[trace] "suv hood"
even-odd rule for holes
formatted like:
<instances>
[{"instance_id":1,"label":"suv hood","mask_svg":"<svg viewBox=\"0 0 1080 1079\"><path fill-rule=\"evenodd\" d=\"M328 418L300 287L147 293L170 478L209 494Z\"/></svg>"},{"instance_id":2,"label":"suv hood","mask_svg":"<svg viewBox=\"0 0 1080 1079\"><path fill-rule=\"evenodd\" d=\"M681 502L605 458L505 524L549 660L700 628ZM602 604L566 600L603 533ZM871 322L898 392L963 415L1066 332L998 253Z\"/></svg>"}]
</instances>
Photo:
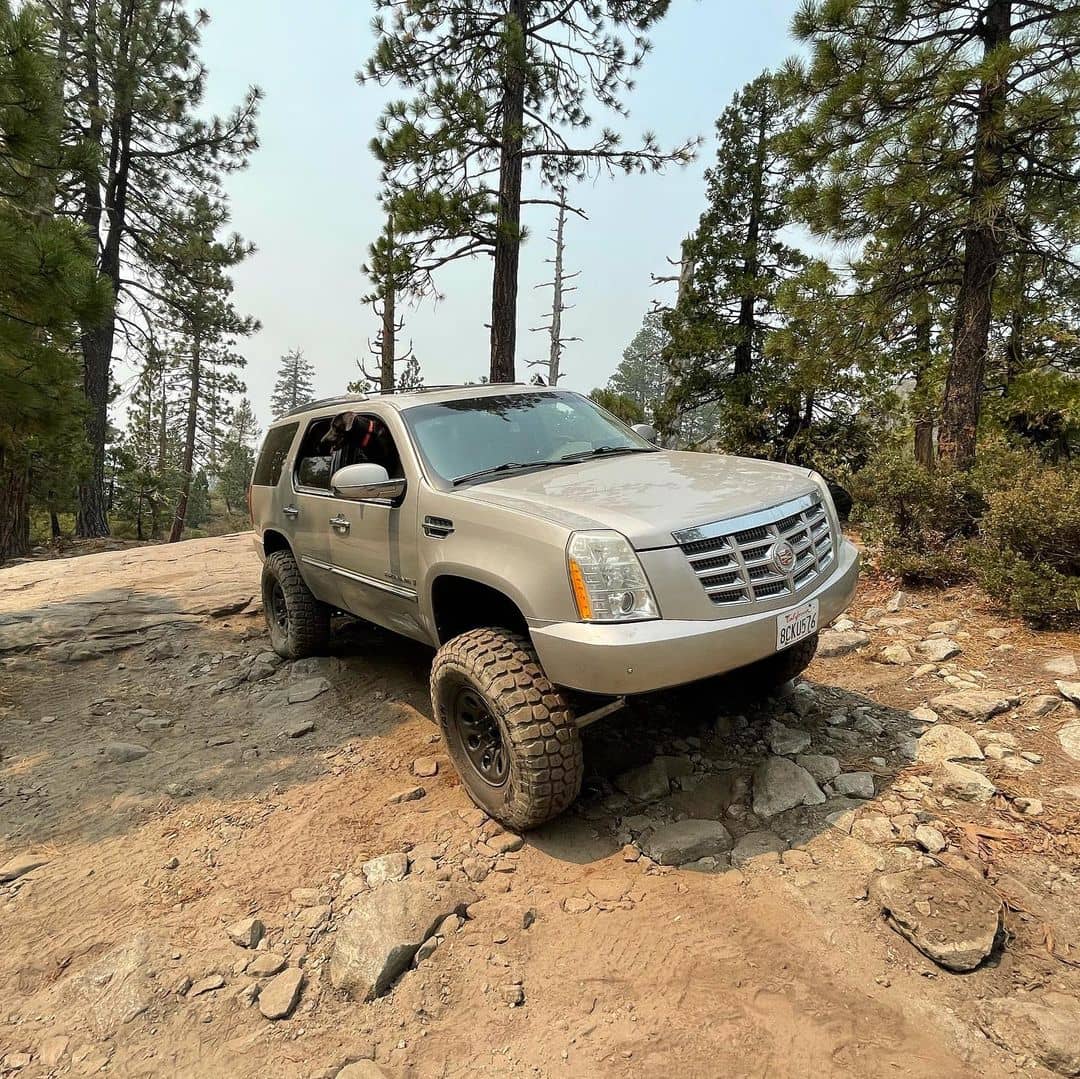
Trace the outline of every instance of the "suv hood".
<instances>
[{"instance_id":1,"label":"suv hood","mask_svg":"<svg viewBox=\"0 0 1080 1079\"><path fill-rule=\"evenodd\" d=\"M693 452L659 451L653 453L612 456L489 481L466 489L468 498L554 519L572 529L607 528L618 530L639 550L674 546L672 532L773 506L817 489L805 468L739 457Z\"/></svg>"}]
</instances>

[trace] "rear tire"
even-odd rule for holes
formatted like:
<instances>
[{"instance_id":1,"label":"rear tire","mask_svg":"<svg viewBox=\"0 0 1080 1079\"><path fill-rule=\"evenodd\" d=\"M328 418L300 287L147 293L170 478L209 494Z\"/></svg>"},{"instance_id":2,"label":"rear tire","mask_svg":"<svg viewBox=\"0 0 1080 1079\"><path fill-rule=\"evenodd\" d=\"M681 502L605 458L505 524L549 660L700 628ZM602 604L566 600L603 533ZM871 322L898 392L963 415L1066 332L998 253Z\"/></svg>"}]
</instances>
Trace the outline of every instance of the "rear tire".
<instances>
[{"instance_id":1,"label":"rear tire","mask_svg":"<svg viewBox=\"0 0 1080 1079\"><path fill-rule=\"evenodd\" d=\"M529 640L504 629L491 627L472 630L454 638L440 648L433 663L430 682L433 711L449 754L470 798L495 820L516 831L534 828L559 815L575 800L580 790L584 771L580 734L565 696L546 678Z\"/></svg>"},{"instance_id":2,"label":"rear tire","mask_svg":"<svg viewBox=\"0 0 1080 1079\"><path fill-rule=\"evenodd\" d=\"M330 631L330 608L316 599L304 582L292 553L287 550L279 550L269 555L264 563L261 586L264 611L273 650L285 659L294 660L325 652L329 641Z\"/></svg>"},{"instance_id":3,"label":"rear tire","mask_svg":"<svg viewBox=\"0 0 1080 1079\"><path fill-rule=\"evenodd\" d=\"M766 693L776 689L800 675L811 663L816 653L819 639L818 634L814 634L786 649L742 668L738 673L740 679L745 679L750 686L757 690L758 686Z\"/></svg>"}]
</instances>

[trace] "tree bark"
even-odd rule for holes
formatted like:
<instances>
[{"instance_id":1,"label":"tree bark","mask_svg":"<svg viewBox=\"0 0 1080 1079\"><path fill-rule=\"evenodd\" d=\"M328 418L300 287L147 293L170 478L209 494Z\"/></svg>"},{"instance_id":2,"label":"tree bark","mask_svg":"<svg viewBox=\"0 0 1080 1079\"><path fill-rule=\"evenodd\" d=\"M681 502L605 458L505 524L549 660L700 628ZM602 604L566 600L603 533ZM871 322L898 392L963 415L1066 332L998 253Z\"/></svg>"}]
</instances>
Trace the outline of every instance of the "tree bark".
<instances>
[{"instance_id":1,"label":"tree bark","mask_svg":"<svg viewBox=\"0 0 1080 1079\"><path fill-rule=\"evenodd\" d=\"M1001 257L1001 242L995 214L990 212L989 203L1002 180L1004 149L1001 136L1003 113L1007 103L1007 74L994 74L980 86L962 280L957 297L951 353L943 405L939 449L942 460L964 470L974 463L992 312L993 289ZM990 0L983 11L982 36L985 58L1010 40L1012 0Z\"/></svg>"},{"instance_id":2,"label":"tree bark","mask_svg":"<svg viewBox=\"0 0 1080 1079\"><path fill-rule=\"evenodd\" d=\"M932 343L932 330L929 299L924 293L918 296L913 306L916 356L914 366L915 383L914 454L916 463L930 471L934 466L934 417L929 398L931 392L929 387Z\"/></svg>"},{"instance_id":3,"label":"tree bark","mask_svg":"<svg viewBox=\"0 0 1080 1079\"><path fill-rule=\"evenodd\" d=\"M382 327L380 341L380 393L385 394L393 394L395 390L396 308L396 289L393 281L389 276L384 287L382 318Z\"/></svg>"},{"instance_id":4,"label":"tree bark","mask_svg":"<svg viewBox=\"0 0 1080 1079\"><path fill-rule=\"evenodd\" d=\"M182 466L181 488L168 541L172 543L180 540L184 529L192 479L200 391L201 341L197 331L191 338L191 377Z\"/></svg>"},{"instance_id":5,"label":"tree bark","mask_svg":"<svg viewBox=\"0 0 1080 1079\"><path fill-rule=\"evenodd\" d=\"M564 280L564 236L567 204L565 188L560 191L560 199L556 226L552 317L548 369L548 386L555 387L561 375L562 327L561 319L563 310Z\"/></svg>"},{"instance_id":6,"label":"tree bark","mask_svg":"<svg viewBox=\"0 0 1080 1079\"><path fill-rule=\"evenodd\" d=\"M30 550L29 509L29 493L30 481L28 465L18 456L0 447L0 564L9 559L28 556Z\"/></svg>"},{"instance_id":7,"label":"tree bark","mask_svg":"<svg viewBox=\"0 0 1080 1079\"><path fill-rule=\"evenodd\" d=\"M493 383L513 382L515 378L516 326L519 263L525 84L525 44L528 31L528 0L510 0L507 23L508 43L504 64L504 75L498 204L495 235L490 342L491 346L489 379Z\"/></svg>"}]
</instances>

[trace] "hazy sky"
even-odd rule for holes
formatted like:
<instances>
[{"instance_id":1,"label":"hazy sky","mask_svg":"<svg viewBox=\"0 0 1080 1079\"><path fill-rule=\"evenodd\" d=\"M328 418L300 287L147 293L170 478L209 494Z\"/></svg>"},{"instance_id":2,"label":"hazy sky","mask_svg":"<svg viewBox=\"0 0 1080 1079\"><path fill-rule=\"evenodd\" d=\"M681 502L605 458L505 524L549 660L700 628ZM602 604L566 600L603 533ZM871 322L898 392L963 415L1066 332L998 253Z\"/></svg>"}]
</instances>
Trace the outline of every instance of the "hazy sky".
<instances>
[{"instance_id":1,"label":"hazy sky","mask_svg":"<svg viewBox=\"0 0 1080 1079\"><path fill-rule=\"evenodd\" d=\"M262 332L242 345L248 359L245 377L260 421L265 424L278 356L296 346L314 363L319 396L343 391L376 328L374 315L358 300L367 287L359 269L379 228L377 167L367 147L388 91L354 82L372 43L371 0L204 0L211 17L202 52L209 71L207 107L225 112L251 83L266 91L259 126L261 144L248 169L229 180L234 225L259 251L235 273L237 307L261 319ZM573 309L564 316L565 333L583 339L566 347L562 385L585 391L606 381L658 292L649 273L662 272L702 210L704 169L715 156L714 123L734 91L767 67L777 67L794 49L786 29L797 0L674 0L670 14L652 35L654 46L627 101L631 115L617 124L629 146L645 130L654 130L664 146L698 133L707 137L696 164L658 176L601 178L574 193L590 220L570 219L567 231L567 268L581 270ZM427 383L474 380L487 371L490 262L486 259L452 265L438 279L443 302L406 311L405 340L412 339ZM517 362L520 379L526 359L546 357L546 335L527 331L542 322L551 293L533 286L548 279L550 208L531 207L525 219L533 234L522 251Z\"/></svg>"}]
</instances>

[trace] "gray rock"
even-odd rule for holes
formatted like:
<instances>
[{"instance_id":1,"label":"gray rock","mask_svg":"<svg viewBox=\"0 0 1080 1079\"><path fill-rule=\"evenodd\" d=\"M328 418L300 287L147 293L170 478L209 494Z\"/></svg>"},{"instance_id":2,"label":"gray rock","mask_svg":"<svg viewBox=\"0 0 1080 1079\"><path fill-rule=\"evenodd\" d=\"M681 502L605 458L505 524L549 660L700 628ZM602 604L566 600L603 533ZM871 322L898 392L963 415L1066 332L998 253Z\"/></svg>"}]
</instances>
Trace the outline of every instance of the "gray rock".
<instances>
[{"instance_id":1,"label":"gray rock","mask_svg":"<svg viewBox=\"0 0 1080 1079\"><path fill-rule=\"evenodd\" d=\"M817 783L827 783L839 775L841 770L839 760L833 756L818 754L801 754L796 756L795 761L799 766L807 770Z\"/></svg>"},{"instance_id":2,"label":"gray rock","mask_svg":"<svg viewBox=\"0 0 1080 1079\"><path fill-rule=\"evenodd\" d=\"M915 829L914 833L916 842L925 850L931 854L939 853L945 849L946 841L940 830L930 825L920 824Z\"/></svg>"},{"instance_id":3,"label":"gray rock","mask_svg":"<svg viewBox=\"0 0 1080 1079\"><path fill-rule=\"evenodd\" d=\"M356 1000L371 1000L387 992L401 973L407 970L420 946L449 914L462 914L477 898L471 890L455 882L440 882L417 878L409 878L399 882L392 882L361 895L337 931L330 963L330 976L333 986Z\"/></svg>"},{"instance_id":4,"label":"gray rock","mask_svg":"<svg viewBox=\"0 0 1080 1079\"><path fill-rule=\"evenodd\" d=\"M825 796L807 770L784 757L772 756L760 764L754 773L752 810L760 818L766 818L800 805L817 805L825 802Z\"/></svg>"},{"instance_id":5,"label":"gray rock","mask_svg":"<svg viewBox=\"0 0 1080 1079\"><path fill-rule=\"evenodd\" d=\"M49 858L42 855L25 853L15 856L0 867L0 883L6 883L17 879L37 868L48 864Z\"/></svg>"},{"instance_id":6,"label":"gray rock","mask_svg":"<svg viewBox=\"0 0 1080 1079\"><path fill-rule=\"evenodd\" d=\"M884 730L884 726L879 719L872 715L868 714L861 714L855 720L853 726L854 731L872 736L876 736L882 734Z\"/></svg>"},{"instance_id":7,"label":"gray rock","mask_svg":"<svg viewBox=\"0 0 1080 1079\"><path fill-rule=\"evenodd\" d=\"M278 973L287 965L284 957L271 952L260 952L246 967L245 972L250 975L258 977L269 977Z\"/></svg>"},{"instance_id":8,"label":"gray rock","mask_svg":"<svg viewBox=\"0 0 1080 1079\"><path fill-rule=\"evenodd\" d=\"M875 814L871 813L860 816L850 823L850 832L852 837L862 842L872 845L877 845L893 841L895 837L895 831L889 818L881 814ZM830 821L836 828L838 823Z\"/></svg>"},{"instance_id":9,"label":"gray rock","mask_svg":"<svg viewBox=\"0 0 1080 1079\"><path fill-rule=\"evenodd\" d=\"M865 632L853 630L842 631L826 630L820 634L818 650L816 654L818 658L833 658L850 653L870 643L870 636Z\"/></svg>"},{"instance_id":10,"label":"gray rock","mask_svg":"<svg viewBox=\"0 0 1080 1079\"><path fill-rule=\"evenodd\" d=\"M186 994L189 999L193 999L206 993L216 991L224 987L225 983L224 977L220 974L214 973L194 982Z\"/></svg>"},{"instance_id":11,"label":"gray rock","mask_svg":"<svg viewBox=\"0 0 1080 1079\"><path fill-rule=\"evenodd\" d=\"M408 872L408 858L406 854L401 852L394 852L377 857L366 862L361 866L361 870L370 887L375 887L388 882L395 882L404 879Z\"/></svg>"},{"instance_id":12,"label":"gray rock","mask_svg":"<svg viewBox=\"0 0 1080 1079\"><path fill-rule=\"evenodd\" d=\"M623 773L615 777L614 784L618 790L638 802L651 802L663 797L669 793L670 783L667 770L663 761L654 758L647 764Z\"/></svg>"},{"instance_id":13,"label":"gray rock","mask_svg":"<svg viewBox=\"0 0 1080 1079\"><path fill-rule=\"evenodd\" d=\"M746 771L734 769L722 773L694 777L694 782L684 785L683 789L672 794L668 802L676 813L696 819L719 819L732 804L745 801L750 789L749 776ZM649 827L654 823L650 818Z\"/></svg>"},{"instance_id":14,"label":"gray rock","mask_svg":"<svg viewBox=\"0 0 1080 1079\"><path fill-rule=\"evenodd\" d=\"M839 775L832 782L833 789L839 795L864 799L872 799L875 794L874 777L868 772L852 772Z\"/></svg>"},{"instance_id":15,"label":"gray rock","mask_svg":"<svg viewBox=\"0 0 1080 1079\"><path fill-rule=\"evenodd\" d=\"M1050 673L1066 677L1066 678L1076 676L1078 672L1078 668L1074 656L1070 653L1066 653L1052 658L1045 663L1043 669Z\"/></svg>"},{"instance_id":16,"label":"gray rock","mask_svg":"<svg viewBox=\"0 0 1080 1079\"><path fill-rule=\"evenodd\" d=\"M950 971L963 972L975 969L989 956L1002 929L1002 902L998 895L979 881L940 868L909 870L880 876L873 881L870 890L871 899L878 904L891 927L937 964Z\"/></svg>"},{"instance_id":17,"label":"gray rock","mask_svg":"<svg viewBox=\"0 0 1080 1079\"><path fill-rule=\"evenodd\" d=\"M258 998L259 1010L264 1017L271 1020L286 1018L291 1014L299 998L303 982L303 972L297 968L289 968L274 977L261 988Z\"/></svg>"},{"instance_id":18,"label":"gray rock","mask_svg":"<svg viewBox=\"0 0 1080 1079\"><path fill-rule=\"evenodd\" d=\"M960 654L961 648L955 641L946 638L930 639L919 642L916 646L916 650L921 655L934 662L942 662Z\"/></svg>"},{"instance_id":19,"label":"gray rock","mask_svg":"<svg viewBox=\"0 0 1080 1079\"><path fill-rule=\"evenodd\" d=\"M413 774L418 777L425 778L434 777L438 772L438 760L432 757L419 757L414 760L412 767Z\"/></svg>"},{"instance_id":20,"label":"gray rock","mask_svg":"<svg viewBox=\"0 0 1080 1079\"><path fill-rule=\"evenodd\" d=\"M426 793L425 789L420 786L413 786L400 791L390 797L387 804L400 804L406 802L418 800L424 797Z\"/></svg>"},{"instance_id":21,"label":"gray rock","mask_svg":"<svg viewBox=\"0 0 1080 1079\"><path fill-rule=\"evenodd\" d=\"M952 635L960 631L961 623L958 619L930 623L926 630L930 634Z\"/></svg>"},{"instance_id":22,"label":"gray rock","mask_svg":"<svg viewBox=\"0 0 1080 1079\"><path fill-rule=\"evenodd\" d=\"M1080 721L1074 721L1063 726L1058 732L1059 741L1065 754L1074 760L1080 761Z\"/></svg>"},{"instance_id":23,"label":"gray rock","mask_svg":"<svg viewBox=\"0 0 1080 1079\"><path fill-rule=\"evenodd\" d=\"M898 591L886 602L886 612L894 613L902 609L908 605L909 596L902 591Z\"/></svg>"},{"instance_id":24,"label":"gray rock","mask_svg":"<svg viewBox=\"0 0 1080 1079\"><path fill-rule=\"evenodd\" d=\"M113 742L105 746L104 753L111 762L119 764L131 762L145 757L150 751L147 747L135 743L119 742Z\"/></svg>"},{"instance_id":25,"label":"gray rock","mask_svg":"<svg viewBox=\"0 0 1080 1079\"><path fill-rule=\"evenodd\" d=\"M256 948L265 931L264 925L258 918L249 917L240 920L226 927L225 932L233 942L244 948Z\"/></svg>"},{"instance_id":26,"label":"gray rock","mask_svg":"<svg viewBox=\"0 0 1080 1079\"><path fill-rule=\"evenodd\" d=\"M315 722L309 719L299 719L288 722L285 728L285 733L288 738L298 738L312 732L315 728Z\"/></svg>"},{"instance_id":27,"label":"gray rock","mask_svg":"<svg viewBox=\"0 0 1080 1079\"><path fill-rule=\"evenodd\" d=\"M962 759L983 759L983 752L975 739L959 728L948 724L938 724L925 732L918 740L916 759L923 763L934 764L940 761Z\"/></svg>"},{"instance_id":28,"label":"gray rock","mask_svg":"<svg viewBox=\"0 0 1080 1079\"><path fill-rule=\"evenodd\" d=\"M811 735L806 731L790 728L778 722L773 721L770 725L765 737L766 742L773 753L782 756L791 755L801 753L809 747L811 742Z\"/></svg>"},{"instance_id":29,"label":"gray rock","mask_svg":"<svg viewBox=\"0 0 1080 1079\"><path fill-rule=\"evenodd\" d=\"M1057 688L1057 690L1066 700L1076 704L1080 704L1080 682L1068 682L1063 678L1058 678L1054 684Z\"/></svg>"},{"instance_id":30,"label":"gray rock","mask_svg":"<svg viewBox=\"0 0 1080 1079\"><path fill-rule=\"evenodd\" d=\"M287 700L289 704L302 703L310 701L314 699L331 688L329 681L322 677L308 678L308 679L289 685L287 693Z\"/></svg>"},{"instance_id":31,"label":"gray rock","mask_svg":"<svg viewBox=\"0 0 1080 1079\"><path fill-rule=\"evenodd\" d=\"M1015 699L997 691L981 689L961 690L941 695L933 699L929 704L940 714L980 721L984 721L999 713L1006 711L1015 703Z\"/></svg>"},{"instance_id":32,"label":"gray rock","mask_svg":"<svg viewBox=\"0 0 1080 1079\"><path fill-rule=\"evenodd\" d=\"M920 723L931 724L938 722L940 717L937 713L928 707L921 705L909 711L909 714L912 719Z\"/></svg>"},{"instance_id":33,"label":"gray rock","mask_svg":"<svg viewBox=\"0 0 1080 1079\"><path fill-rule=\"evenodd\" d=\"M723 824L718 821L688 819L659 825L642 844L643 851L652 859L662 865L680 865L706 857L725 853L732 848L733 839Z\"/></svg>"},{"instance_id":34,"label":"gray rock","mask_svg":"<svg viewBox=\"0 0 1080 1079\"><path fill-rule=\"evenodd\" d=\"M933 774L933 781L936 790L940 793L964 800L980 803L987 803L996 791L994 784L986 777L973 769L948 761L940 761Z\"/></svg>"},{"instance_id":35,"label":"gray rock","mask_svg":"<svg viewBox=\"0 0 1080 1079\"><path fill-rule=\"evenodd\" d=\"M172 718L166 717L155 716L153 717L145 717L139 720L136 724L136 729L144 733L154 733L163 731L172 727L174 722Z\"/></svg>"},{"instance_id":36,"label":"gray rock","mask_svg":"<svg viewBox=\"0 0 1080 1079\"><path fill-rule=\"evenodd\" d=\"M913 662L913 657L906 645L897 642L884 647L876 657L879 662L889 665L906 665Z\"/></svg>"},{"instance_id":37,"label":"gray rock","mask_svg":"<svg viewBox=\"0 0 1080 1079\"><path fill-rule=\"evenodd\" d=\"M1048 694L1040 694L1029 700L1022 709L1024 715L1033 718L1038 718L1054 712L1062 706L1062 701L1059 696Z\"/></svg>"},{"instance_id":38,"label":"gray rock","mask_svg":"<svg viewBox=\"0 0 1080 1079\"><path fill-rule=\"evenodd\" d=\"M1080 1077L1080 998L1050 989L1038 994L992 999L983 1004L979 1010L979 1025L986 1034L1001 1047L1021 1057L1033 1058L1048 1069L1064 1076Z\"/></svg>"},{"instance_id":39,"label":"gray rock","mask_svg":"<svg viewBox=\"0 0 1080 1079\"><path fill-rule=\"evenodd\" d=\"M781 837L770 831L761 830L747 833L738 840L731 852L731 864L737 867L742 867L754 858L770 855L777 855L787 849L788 844Z\"/></svg>"}]
</instances>

